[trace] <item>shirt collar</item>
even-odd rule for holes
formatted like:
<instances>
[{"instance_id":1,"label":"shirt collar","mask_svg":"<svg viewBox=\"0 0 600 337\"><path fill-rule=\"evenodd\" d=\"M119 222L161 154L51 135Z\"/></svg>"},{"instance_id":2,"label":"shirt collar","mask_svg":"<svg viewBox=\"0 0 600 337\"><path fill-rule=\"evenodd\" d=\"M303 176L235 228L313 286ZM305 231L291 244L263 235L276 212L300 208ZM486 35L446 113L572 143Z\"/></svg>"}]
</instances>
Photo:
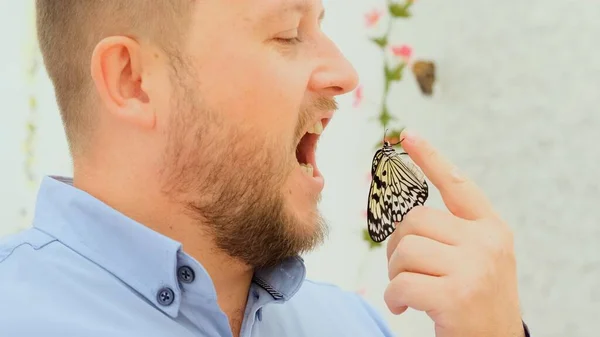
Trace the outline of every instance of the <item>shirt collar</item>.
<instances>
[{"instance_id":1,"label":"shirt collar","mask_svg":"<svg viewBox=\"0 0 600 337\"><path fill-rule=\"evenodd\" d=\"M264 289L277 301L286 301L292 298L299 289L305 279L306 273L304 262L301 257L294 257L285 261L277 266L270 268L262 269L257 271L254 276L253 281Z\"/></svg>"},{"instance_id":2,"label":"shirt collar","mask_svg":"<svg viewBox=\"0 0 600 337\"><path fill-rule=\"evenodd\" d=\"M181 302L182 286L178 280L177 272L183 255L193 259L182 251L182 244L143 225L129 218L87 193L73 186L71 178L52 176L43 179L38 193L33 226L38 229L54 237L73 250L111 273L134 289L157 307L173 317L177 316ZM254 281L268 292L275 301L287 301L298 291L304 280L306 272L303 260L299 257L294 257L275 267L256 271ZM207 297L215 298L214 287L210 278L201 264L197 263L200 269L196 271L196 278L202 282L202 288ZM169 305L165 305L164 293L164 289L170 289L175 297Z\"/></svg>"}]
</instances>

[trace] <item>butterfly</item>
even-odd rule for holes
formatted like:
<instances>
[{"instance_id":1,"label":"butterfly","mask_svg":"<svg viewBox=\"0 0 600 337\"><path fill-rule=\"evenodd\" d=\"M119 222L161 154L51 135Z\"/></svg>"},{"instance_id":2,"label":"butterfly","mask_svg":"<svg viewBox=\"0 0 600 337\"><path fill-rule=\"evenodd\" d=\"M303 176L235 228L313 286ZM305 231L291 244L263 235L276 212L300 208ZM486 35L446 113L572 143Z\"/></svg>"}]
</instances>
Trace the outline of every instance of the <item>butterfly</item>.
<instances>
[{"instance_id":1,"label":"butterfly","mask_svg":"<svg viewBox=\"0 0 600 337\"><path fill-rule=\"evenodd\" d=\"M420 89L423 94L430 97L433 93L433 87L436 80L435 72L436 68L434 63L429 61L415 61L412 68L413 74L414 74Z\"/></svg>"},{"instance_id":2,"label":"butterfly","mask_svg":"<svg viewBox=\"0 0 600 337\"><path fill-rule=\"evenodd\" d=\"M404 152L396 152L393 146L400 144L402 140L395 144L386 141L384 136L383 146L377 150L373 158L371 173L372 179L368 196L367 217L367 227L369 235L374 242L381 242L394 232L397 222L401 222L404 217L413 207L424 204L428 197L428 185L423 174L419 168L408 159L408 154Z\"/></svg>"}]
</instances>

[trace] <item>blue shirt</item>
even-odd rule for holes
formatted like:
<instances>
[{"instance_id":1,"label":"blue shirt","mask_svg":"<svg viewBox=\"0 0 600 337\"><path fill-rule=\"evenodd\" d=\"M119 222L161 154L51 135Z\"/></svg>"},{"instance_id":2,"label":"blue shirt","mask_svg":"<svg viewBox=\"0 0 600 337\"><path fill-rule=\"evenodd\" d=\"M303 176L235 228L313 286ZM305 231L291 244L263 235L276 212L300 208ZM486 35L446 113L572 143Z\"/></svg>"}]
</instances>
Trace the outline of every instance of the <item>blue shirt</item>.
<instances>
[{"instance_id":1,"label":"blue shirt","mask_svg":"<svg viewBox=\"0 0 600 337\"><path fill-rule=\"evenodd\" d=\"M70 178L46 177L40 186L32 228L0 240L0 335L8 337L138 337L153 337L232 336L228 320L217 304L215 289L209 275L200 263L182 250L181 244L126 217L90 195L72 186ZM303 260L297 256L274 268L256 271L250 290L240 337L328 337L341 336L364 337L392 336L391 332L378 313L359 296L330 285L306 280Z\"/></svg>"}]
</instances>

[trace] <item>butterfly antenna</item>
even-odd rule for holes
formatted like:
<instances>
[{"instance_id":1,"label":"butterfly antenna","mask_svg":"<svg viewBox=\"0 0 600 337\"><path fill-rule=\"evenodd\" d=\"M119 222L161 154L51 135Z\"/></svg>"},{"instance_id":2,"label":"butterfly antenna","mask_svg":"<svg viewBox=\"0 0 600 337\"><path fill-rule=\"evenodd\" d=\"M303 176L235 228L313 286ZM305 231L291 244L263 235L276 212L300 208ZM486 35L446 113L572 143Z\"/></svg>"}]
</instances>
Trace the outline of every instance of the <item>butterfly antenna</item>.
<instances>
[{"instance_id":1,"label":"butterfly antenna","mask_svg":"<svg viewBox=\"0 0 600 337\"><path fill-rule=\"evenodd\" d=\"M404 139L403 139L398 142L394 144L391 144L391 146L395 146L401 144Z\"/></svg>"},{"instance_id":2,"label":"butterfly antenna","mask_svg":"<svg viewBox=\"0 0 600 337\"><path fill-rule=\"evenodd\" d=\"M384 131L384 134L382 143L385 143L385 139L387 132L387 127Z\"/></svg>"},{"instance_id":3,"label":"butterfly antenna","mask_svg":"<svg viewBox=\"0 0 600 337\"><path fill-rule=\"evenodd\" d=\"M403 140L404 142L404 138L400 140L396 143L391 145L391 146L395 146L401 144L402 142Z\"/></svg>"}]
</instances>

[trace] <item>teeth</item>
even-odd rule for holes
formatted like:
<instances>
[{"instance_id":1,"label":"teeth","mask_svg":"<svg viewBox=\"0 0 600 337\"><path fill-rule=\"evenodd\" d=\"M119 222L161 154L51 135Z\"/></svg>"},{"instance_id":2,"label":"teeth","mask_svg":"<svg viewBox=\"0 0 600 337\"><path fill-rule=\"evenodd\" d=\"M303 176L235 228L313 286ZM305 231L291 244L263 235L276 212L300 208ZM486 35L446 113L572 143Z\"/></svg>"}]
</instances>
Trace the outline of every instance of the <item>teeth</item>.
<instances>
[{"instance_id":1,"label":"teeth","mask_svg":"<svg viewBox=\"0 0 600 337\"><path fill-rule=\"evenodd\" d=\"M300 164L300 166L303 172L304 172L311 177L313 176L313 168L311 164Z\"/></svg>"},{"instance_id":2,"label":"teeth","mask_svg":"<svg viewBox=\"0 0 600 337\"><path fill-rule=\"evenodd\" d=\"M323 126L321 121L319 120L312 126L311 126L307 132L309 133L316 134L320 135L321 134L323 130Z\"/></svg>"}]
</instances>

